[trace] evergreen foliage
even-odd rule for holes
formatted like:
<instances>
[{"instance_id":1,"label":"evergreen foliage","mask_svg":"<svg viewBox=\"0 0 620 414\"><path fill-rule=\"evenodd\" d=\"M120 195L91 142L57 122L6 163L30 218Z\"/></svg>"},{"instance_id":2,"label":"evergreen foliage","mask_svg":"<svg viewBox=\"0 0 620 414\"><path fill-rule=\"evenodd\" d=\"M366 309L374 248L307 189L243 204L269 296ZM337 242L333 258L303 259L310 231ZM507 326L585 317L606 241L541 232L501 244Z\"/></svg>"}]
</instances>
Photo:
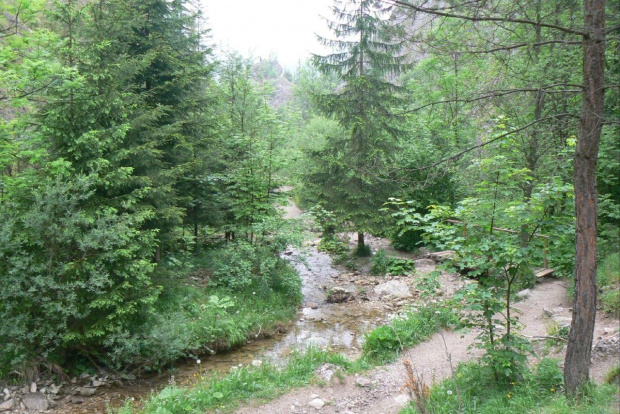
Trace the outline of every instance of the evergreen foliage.
<instances>
[{"instance_id":1,"label":"evergreen foliage","mask_svg":"<svg viewBox=\"0 0 620 414\"><path fill-rule=\"evenodd\" d=\"M328 56L314 56L313 63L322 73L335 75L340 81L340 85L328 94L320 93L313 96L317 106L324 115L336 119L343 129L343 133L326 136L324 145L307 153L314 162L304 179L305 189L324 208L333 212L341 223L350 222L359 235L358 244L363 245L363 232L377 229L381 220L375 212L396 189L389 170L392 165L398 144L398 138L403 134L393 110L404 103L399 96L400 89L392 80L406 66L402 40L396 40L396 27L386 18L392 9L380 6L374 1L363 0L351 2L337 2L333 9L336 20L327 23L338 39L321 39L324 44L337 50Z\"/></svg>"}]
</instances>

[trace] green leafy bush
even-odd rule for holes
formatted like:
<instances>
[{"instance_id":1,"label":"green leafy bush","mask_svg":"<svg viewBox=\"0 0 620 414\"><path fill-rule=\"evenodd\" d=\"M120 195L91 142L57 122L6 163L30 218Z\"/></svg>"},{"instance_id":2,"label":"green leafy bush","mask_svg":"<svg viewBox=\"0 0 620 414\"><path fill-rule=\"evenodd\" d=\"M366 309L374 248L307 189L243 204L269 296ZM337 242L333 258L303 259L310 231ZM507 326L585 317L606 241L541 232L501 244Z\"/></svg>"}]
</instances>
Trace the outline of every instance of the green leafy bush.
<instances>
[{"instance_id":1,"label":"green leafy bush","mask_svg":"<svg viewBox=\"0 0 620 414\"><path fill-rule=\"evenodd\" d=\"M384 249L380 249L371 259L371 274L376 275L384 275L388 273L395 275L402 275L414 273L415 269L415 263L413 260L396 258L396 257L389 257Z\"/></svg>"},{"instance_id":2,"label":"green leafy bush","mask_svg":"<svg viewBox=\"0 0 620 414\"><path fill-rule=\"evenodd\" d=\"M202 378L203 382L190 389L180 388L173 386L166 388L147 401L141 412L148 414L194 412L212 412L224 409L228 412L232 408L237 406L240 400L257 399L270 399L282 394L292 388L304 386L310 384L315 377L315 370L324 363L330 363L348 369L353 364L340 355L312 348L303 353L293 353L284 366L280 367L265 362L257 368L251 365L239 368L223 377L215 375L209 375ZM129 414L135 412L129 403L118 412L124 414Z\"/></svg>"},{"instance_id":3,"label":"green leafy bush","mask_svg":"<svg viewBox=\"0 0 620 414\"><path fill-rule=\"evenodd\" d=\"M385 275L387 272L389 261L386 251L383 249L379 249L373 256L371 260L371 267L370 272L374 275Z\"/></svg>"}]
</instances>

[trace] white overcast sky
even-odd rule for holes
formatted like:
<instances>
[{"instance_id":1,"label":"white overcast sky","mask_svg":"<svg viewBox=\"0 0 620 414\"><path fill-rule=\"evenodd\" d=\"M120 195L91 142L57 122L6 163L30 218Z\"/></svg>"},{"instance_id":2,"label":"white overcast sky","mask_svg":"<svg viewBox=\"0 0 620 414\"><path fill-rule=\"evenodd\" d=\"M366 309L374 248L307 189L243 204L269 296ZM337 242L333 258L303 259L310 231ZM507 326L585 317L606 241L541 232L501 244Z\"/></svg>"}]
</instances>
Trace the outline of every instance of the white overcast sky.
<instances>
[{"instance_id":1,"label":"white overcast sky","mask_svg":"<svg viewBox=\"0 0 620 414\"><path fill-rule=\"evenodd\" d=\"M219 51L228 49L236 51L247 57L268 57L272 54L276 55L283 66L290 69L295 68L300 60L303 61L310 56L310 52L322 54L326 52L317 42L315 33L330 37L325 21L318 16L332 18L330 10L333 0L201 0L203 14L207 21L207 27L211 29L212 42Z\"/></svg>"}]
</instances>

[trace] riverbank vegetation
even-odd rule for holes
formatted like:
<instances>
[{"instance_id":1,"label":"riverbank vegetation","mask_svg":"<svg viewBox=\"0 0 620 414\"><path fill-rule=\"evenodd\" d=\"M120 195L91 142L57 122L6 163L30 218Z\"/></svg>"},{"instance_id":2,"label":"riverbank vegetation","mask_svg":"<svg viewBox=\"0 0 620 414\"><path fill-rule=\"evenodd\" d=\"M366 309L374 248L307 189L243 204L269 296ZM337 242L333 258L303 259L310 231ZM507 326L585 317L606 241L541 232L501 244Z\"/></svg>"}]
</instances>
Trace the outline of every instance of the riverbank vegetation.
<instances>
[{"instance_id":1,"label":"riverbank vegetation","mask_svg":"<svg viewBox=\"0 0 620 414\"><path fill-rule=\"evenodd\" d=\"M424 389L419 399L412 390L411 394L414 401L399 414L450 413L463 413L480 414L525 412L530 413L578 413L582 414L607 413L611 414L617 411L616 401L617 385L589 386L584 393L583 398L579 401L568 398L562 393L563 377L558 360L544 359L518 381L500 384L494 381L492 370L487 367L471 363L458 365L454 377Z\"/></svg>"}]
</instances>

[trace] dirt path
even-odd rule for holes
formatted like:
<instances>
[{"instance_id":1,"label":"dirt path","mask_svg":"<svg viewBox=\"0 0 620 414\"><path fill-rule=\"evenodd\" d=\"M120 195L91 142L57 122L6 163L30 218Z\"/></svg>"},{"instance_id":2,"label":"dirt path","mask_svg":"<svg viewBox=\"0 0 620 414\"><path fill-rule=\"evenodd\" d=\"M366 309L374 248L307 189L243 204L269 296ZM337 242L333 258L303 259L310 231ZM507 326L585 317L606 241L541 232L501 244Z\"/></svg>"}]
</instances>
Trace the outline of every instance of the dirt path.
<instances>
[{"instance_id":1,"label":"dirt path","mask_svg":"<svg viewBox=\"0 0 620 414\"><path fill-rule=\"evenodd\" d=\"M475 339L476 333L472 331L464 336L455 332L442 332L435 335L429 340L405 352L396 362L370 371L360 376L347 376L341 381L335 376L325 386L313 386L293 391L265 404L251 404L238 410L236 414L294 414L317 413L364 414L381 414L398 413L409 400L402 388L405 378L403 363L405 359L410 360L415 368L422 373L427 383L438 382L452 374L448 354L454 366L461 362L475 358L482 353L476 349L468 349ZM560 324L570 320L570 304L567 293L568 281L550 278L539 283L532 289L529 297L514 306L521 311L519 318L524 325L522 334L532 337L547 335L550 318L547 314L554 313L553 319ZM595 346L591 376L595 381L600 382L604 376L618 360L618 342L612 339L608 348L595 347L618 332L619 321L598 314L595 332ZM453 292L462 282L461 277L443 274L442 285L449 292ZM565 347L558 349L545 348L541 339L534 338L539 350L546 350L549 356L563 359ZM434 267L427 264L423 271L431 271Z\"/></svg>"}]
</instances>

